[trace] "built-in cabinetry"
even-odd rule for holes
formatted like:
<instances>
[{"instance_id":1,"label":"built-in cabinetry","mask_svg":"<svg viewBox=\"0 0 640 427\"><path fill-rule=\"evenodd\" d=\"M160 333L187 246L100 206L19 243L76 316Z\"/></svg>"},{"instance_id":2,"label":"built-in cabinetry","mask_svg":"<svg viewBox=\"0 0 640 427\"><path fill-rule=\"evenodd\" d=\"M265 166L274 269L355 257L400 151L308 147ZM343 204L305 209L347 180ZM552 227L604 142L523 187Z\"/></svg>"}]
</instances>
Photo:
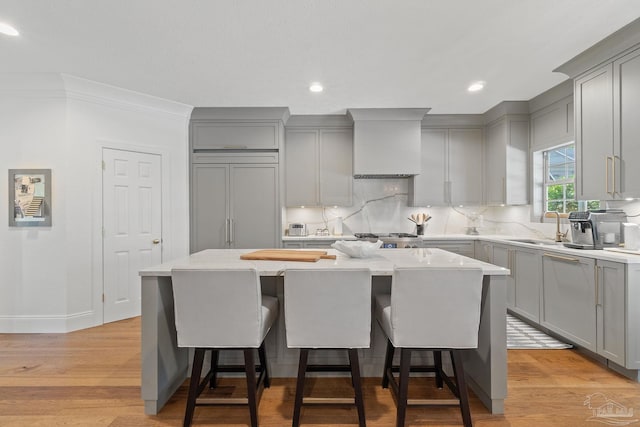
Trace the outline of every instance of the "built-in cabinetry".
<instances>
[{"instance_id":1,"label":"built-in cabinetry","mask_svg":"<svg viewBox=\"0 0 640 427\"><path fill-rule=\"evenodd\" d=\"M353 129L344 119L327 116L321 118L307 119L303 116L293 116L287 124L285 146L286 206L323 206L327 205L352 206L353 167Z\"/></svg>"},{"instance_id":2,"label":"built-in cabinetry","mask_svg":"<svg viewBox=\"0 0 640 427\"><path fill-rule=\"evenodd\" d=\"M625 286L626 279L625 264L601 260L596 260L596 321L597 329L596 352L622 366L625 366L625 343L626 339L625 314L627 312Z\"/></svg>"},{"instance_id":3,"label":"built-in cabinetry","mask_svg":"<svg viewBox=\"0 0 640 427\"><path fill-rule=\"evenodd\" d=\"M486 128L484 162L485 160L485 203L489 205L523 205L528 203L528 185L529 120L528 115L506 115L488 124Z\"/></svg>"},{"instance_id":4,"label":"built-in cabinetry","mask_svg":"<svg viewBox=\"0 0 640 427\"><path fill-rule=\"evenodd\" d=\"M421 173L410 178L409 185L409 206L427 206L471 204L478 205L482 203L482 141L483 133L481 128L463 128L459 129L445 128L423 128L421 135Z\"/></svg>"},{"instance_id":5,"label":"built-in cabinetry","mask_svg":"<svg viewBox=\"0 0 640 427\"><path fill-rule=\"evenodd\" d=\"M278 227L280 207L278 202L279 198L278 163L225 163L227 158L212 156L206 159L207 163L192 163L191 212L191 252L212 248L262 248L279 247L280 233Z\"/></svg>"},{"instance_id":6,"label":"built-in cabinetry","mask_svg":"<svg viewBox=\"0 0 640 427\"><path fill-rule=\"evenodd\" d=\"M595 308L596 294L594 269L596 260L589 258L544 252L543 257L543 285L544 301L541 322L543 326L569 339L579 345L591 351L596 351L596 312Z\"/></svg>"},{"instance_id":7,"label":"built-in cabinetry","mask_svg":"<svg viewBox=\"0 0 640 427\"><path fill-rule=\"evenodd\" d=\"M474 257L474 245L473 241L469 240L455 240L451 239L441 240L424 239L422 242L422 248L438 248L440 249L469 257Z\"/></svg>"},{"instance_id":8,"label":"built-in cabinetry","mask_svg":"<svg viewBox=\"0 0 640 427\"><path fill-rule=\"evenodd\" d=\"M621 199L640 196L640 170L635 163L640 156L640 122L637 118L637 113L640 108L640 49L587 73L575 80L577 160L577 193L579 198L604 200Z\"/></svg>"},{"instance_id":9,"label":"built-in cabinetry","mask_svg":"<svg viewBox=\"0 0 640 427\"><path fill-rule=\"evenodd\" d=\"M213 248L262 248L279 247L281 238L281 210L279 192L281 186L278 162L284 134L284 123L288 117L288 108L195 108L192 113L190 129L190 252Z\"/></svg>"},{"instance_id":10,"label":"built-in cabinetry","mask_svg":"<svg viewBox=\"0 0 640 427\"><path fill-rule=\"evenodd\" d=\"M309 240L283 241L283 247L289 249L315 248L327 249L331 248L331 245L337 240L328 240L309 239Z\"/></svg>"}]
</instances>

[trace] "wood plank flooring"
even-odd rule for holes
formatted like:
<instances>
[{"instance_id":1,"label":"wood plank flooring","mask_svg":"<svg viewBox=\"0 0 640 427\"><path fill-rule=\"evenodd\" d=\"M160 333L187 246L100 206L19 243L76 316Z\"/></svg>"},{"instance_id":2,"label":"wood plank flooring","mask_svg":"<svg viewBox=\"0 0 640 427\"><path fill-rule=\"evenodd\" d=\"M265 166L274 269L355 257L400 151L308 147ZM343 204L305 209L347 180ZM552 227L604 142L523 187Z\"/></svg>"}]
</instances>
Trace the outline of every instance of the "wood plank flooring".
<instances>
[{"instance_id":1,"label":"wood plank flooring","mask_svg":"<svg viewBox=\"0 0 640 427\"><path fill-rule=\"evenodd\" d=\"M140 317L66 334L0 334L0 427L109 426L181 426L186 396L186 383L158 416L145 416L140 395ZM572 426L596 426L602 423L589 421L594 411L583 404L588 395L599 393L638 414L631 425L640 425L640 385L609 370L573 350L510 350L508 354L509 380L505 416L492 416L473 395L471 400L474 425L479 427ZM274 379L270 389L265 390L259 410L260 426L271 427L290 426L295 386L294 379ZM364 384L368 427L394 427L395 405L388 391L379 387L379 378L366 378ZM329 408L323 406L303 408L302 425L336 427L357 425L357 416L354 408ZM246 407L196 408L195 426L247 426L250 419ZM461 426L461 418L456 408L409 408L407 426ZM350 386L347 378L313 379L309 387L315 396L349 394ZM216 394L240 394L243 390L242 380L225 378ZM413 382L410 393L440 393L431 386L431 379L423 378Z\"/></svg>"}]
</instances>

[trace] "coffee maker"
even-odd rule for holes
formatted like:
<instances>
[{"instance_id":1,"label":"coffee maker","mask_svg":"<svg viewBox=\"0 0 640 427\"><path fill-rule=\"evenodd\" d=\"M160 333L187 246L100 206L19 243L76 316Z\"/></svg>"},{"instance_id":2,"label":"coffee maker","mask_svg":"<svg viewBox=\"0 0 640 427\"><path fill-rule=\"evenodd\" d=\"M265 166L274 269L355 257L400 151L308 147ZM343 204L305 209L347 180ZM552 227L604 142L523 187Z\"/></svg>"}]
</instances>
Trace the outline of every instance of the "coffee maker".
<instances>
[{"instance_id":1,"label":"coffee maker","mask_svg":"<svg viewBox=\"0 0 640 427\"><path fill-rule=\"evenodd\" d=\"M602 249L605 247L619 247L624 241L622 225L627 221L626 213L621 209L604 209L576 212L570 212L569 218L572 242L563 243L567 247L581 249Z\"/></svg>"}]
</instances>

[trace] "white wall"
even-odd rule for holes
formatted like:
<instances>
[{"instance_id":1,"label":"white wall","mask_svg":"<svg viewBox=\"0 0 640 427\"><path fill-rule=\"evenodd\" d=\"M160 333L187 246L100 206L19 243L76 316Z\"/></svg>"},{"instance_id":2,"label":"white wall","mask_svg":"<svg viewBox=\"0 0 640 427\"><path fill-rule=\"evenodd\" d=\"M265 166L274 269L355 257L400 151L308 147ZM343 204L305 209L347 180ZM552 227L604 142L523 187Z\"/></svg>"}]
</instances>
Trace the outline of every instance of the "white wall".
<instances>
[{"instance_id":1,"label":"white wall","mask_svg":"<svg viewBox=\"0 0 640 427\"><path fill-rule=\"evenodd\" d=\"M163 174L163 261L188 254L188 123L191 107L65 75L55 74L0 74L0 177L0 198L4 201L0 221L0 332L62 332L102 324L101 161L101 147L130 149L161 154ZM8 169L39 168L52 169L52 226L44 228L8 227Z\"/></svg>"}]
</instances>

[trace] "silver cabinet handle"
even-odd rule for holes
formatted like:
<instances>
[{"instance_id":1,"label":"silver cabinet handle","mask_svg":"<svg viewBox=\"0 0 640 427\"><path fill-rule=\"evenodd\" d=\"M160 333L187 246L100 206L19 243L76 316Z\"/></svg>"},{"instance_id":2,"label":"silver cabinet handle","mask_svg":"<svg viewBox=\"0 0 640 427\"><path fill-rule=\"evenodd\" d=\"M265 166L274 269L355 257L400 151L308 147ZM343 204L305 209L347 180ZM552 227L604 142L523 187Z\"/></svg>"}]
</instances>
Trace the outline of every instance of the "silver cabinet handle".
<instances>
[{"instance_id":1,"label":"silver cabinet handle","mask_svg":"<svg viewBox=\"0 0 640 427\"><path fill-rule=\"evenodd\" d=\"M225 219L225 244L229 243L229 218Z\"/></svg>"},{"instance_id":2,"label":"silver cabinet handle","mask_svg":"<svg viewBox=\"0 0 640 427\"><path fill-rule=\"evenodd\" d=\"M229 219L229 243L233 243L234 239L233 236L234 224L233 219Z\"/></svg>"},{"instance_id":3,"label":"silver cabinet handle","mask_svg":"<svg viewBox=\"0 0 640 427\"><path fill-rule=\"evenodd\" d=\"M613 194L609 189L609 161L614 159L610 156L606 156L605 163L605 181L606 193L609 194Z\"/></svg>"},{"instance_id":4,"label":"silver cabinet handle","mask_svg":"<svg viewBox=\"0 0 640 427\"><path fill-rule=\"evenodd\" d=\"M596 306L599 305L599 266L595 265L594 268L595 274L594 272L595 278L595 302Z\"/></svg>"},{"instance_id":5,"label":"silver cabinet handle","mask_svg":"<svg viewBox=\"0 0 640 427\"><path fill-rule=\"evenodd\" d=\"M555 255L548 253L544 253L543 256L546 257L559 260L569 262L578 263L581 261L577 258L556 255Z\"/></svg>"}]
</instances>

